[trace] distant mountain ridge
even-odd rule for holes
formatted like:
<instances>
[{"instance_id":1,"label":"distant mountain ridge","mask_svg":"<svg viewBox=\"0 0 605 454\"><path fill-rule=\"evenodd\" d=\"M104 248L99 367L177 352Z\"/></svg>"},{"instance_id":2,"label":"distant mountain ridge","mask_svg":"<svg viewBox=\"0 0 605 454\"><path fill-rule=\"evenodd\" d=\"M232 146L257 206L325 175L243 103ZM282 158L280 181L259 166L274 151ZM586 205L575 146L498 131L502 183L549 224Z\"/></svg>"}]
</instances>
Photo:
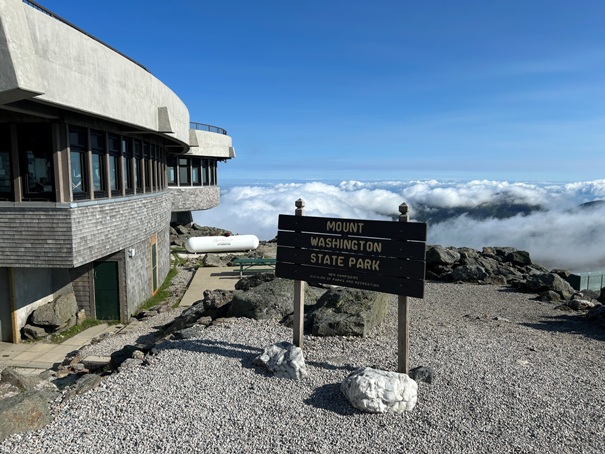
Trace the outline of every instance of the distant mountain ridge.
<instances>
[{"instance_id":1,"label":"distant mountain ridge","mask_svg":"<svg viewBox=\"0 0 605 454\"><path fill-rule=\"evenodd\" d=\"M520 215L528 215L540 211L547 211L542 206L536 205L517 203L486 203L475 207L455 207L449 208L437 207L433 207L425 205L417 205L412 207L411 214L411 218L418 222L425 222L431 224L441 223L450 219L465 215L472 219L479 220L483 220L492 218L499 219L504 219Z\"/></svg>"}]
</instances>

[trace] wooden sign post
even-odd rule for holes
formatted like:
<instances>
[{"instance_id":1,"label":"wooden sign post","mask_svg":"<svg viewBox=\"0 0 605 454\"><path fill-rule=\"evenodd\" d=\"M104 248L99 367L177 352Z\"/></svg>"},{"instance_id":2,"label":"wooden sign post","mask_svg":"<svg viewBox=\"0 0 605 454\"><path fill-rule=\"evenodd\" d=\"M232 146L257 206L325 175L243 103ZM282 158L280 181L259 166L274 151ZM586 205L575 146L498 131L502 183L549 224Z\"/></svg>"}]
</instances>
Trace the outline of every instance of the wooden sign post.
<instances>
[{"instance_id":1,"label":"wooden sign post","mask_svg":"<svg viewBox=\"0 0 605 454\"><path fill-rule=\"evenodd\" d=\"M409 325L408 302L408 297L404 295L399 295L398 298L398 372L401 373L407 374L409 370ZM403 203L399 207L400 214L399 218L399 222L408 222L409 220L407 204Z\"/></svg>"},{"instance_id":2,"label":"wooden sign post","mask_svg":"<svg viewBox=\"0 0 605 454\"><path fill-rule=\"evenodd\" d=\"M300 280L294 280L294 294L293 341L294 345L302 349L303 348L304 330L304 288L305 282ZM302 199L298 199L295 203L296 208L295 213L296 216L304 216L304 208L305 204Z\"/></svg>"},{"instance_id":3,"label":"wooden sign post","mask_svg":"<svg viewBox=\"0 0 605 454\"><path fill-rule=\"evenodd\" d=\"M425 255L427 227L425 223L408 222L408 208L406 204L400 205L400 222L331 218L304 216L304 201L300 198L297 202L295 216L280 214L278 224L276 276L295 280L294 323L294 344L302 348L303 342L304 298L304 281L375 291L399 295L398 304L398 370L405 373L409 370L408 338L409 323L407 297L424 298Z\"/></svg>"}]
</instances>

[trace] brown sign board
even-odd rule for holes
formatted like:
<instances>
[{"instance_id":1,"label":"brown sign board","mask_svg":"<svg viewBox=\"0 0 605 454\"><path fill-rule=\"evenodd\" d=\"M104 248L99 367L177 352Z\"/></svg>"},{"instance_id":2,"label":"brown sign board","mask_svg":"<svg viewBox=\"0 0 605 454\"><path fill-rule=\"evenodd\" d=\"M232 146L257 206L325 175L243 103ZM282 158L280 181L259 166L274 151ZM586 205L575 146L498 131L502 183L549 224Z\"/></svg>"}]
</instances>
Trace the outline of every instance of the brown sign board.
<instances>
[{"instance_id":1,"label":"brown sign board","mask_svg":"<svg viewBox=\"0 0 605 454\"><path fill-rule=\"evenodd\" d=\"M424 294L426 224L420 223L363 220L280 215L278 225L276 276L296 280L336 285L421 298Z\"/></svg>"}]
</instances>

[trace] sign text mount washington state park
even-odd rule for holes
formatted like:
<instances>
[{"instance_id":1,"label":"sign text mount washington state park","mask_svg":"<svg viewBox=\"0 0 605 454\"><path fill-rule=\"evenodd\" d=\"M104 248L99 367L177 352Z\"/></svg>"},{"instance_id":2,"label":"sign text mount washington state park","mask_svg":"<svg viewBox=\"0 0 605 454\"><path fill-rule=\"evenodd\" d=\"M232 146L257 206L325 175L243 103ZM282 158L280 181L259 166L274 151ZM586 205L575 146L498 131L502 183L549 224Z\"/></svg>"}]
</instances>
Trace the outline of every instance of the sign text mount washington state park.
<instances>
[{"instance_id":1,"label":"sign text mount washington state park","mask_svg":"<svg viewBox=\"0 0 605 454\"><path fill-rule=\"evenodd\" d=\"M426 223L399 222L279 215L277 244L278 242L276 276L284 278L370 290L422 298L424 294Z\"/></svg>"}]
</instances>

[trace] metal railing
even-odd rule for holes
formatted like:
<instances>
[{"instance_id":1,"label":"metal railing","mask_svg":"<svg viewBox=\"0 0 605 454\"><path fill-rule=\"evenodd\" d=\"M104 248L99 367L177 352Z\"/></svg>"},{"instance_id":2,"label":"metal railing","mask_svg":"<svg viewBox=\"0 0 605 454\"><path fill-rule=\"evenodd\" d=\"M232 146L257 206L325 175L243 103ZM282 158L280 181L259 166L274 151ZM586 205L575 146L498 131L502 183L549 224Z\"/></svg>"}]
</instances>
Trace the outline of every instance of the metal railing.
<instances>
[{"instance_id":1,"label":"metal railing","mask_svg":"<svg viewBox=\"0 0 605 454\"><path fill-rule=\"evenodd\" d=\"M206 124L198 123L194 122L190 122L190 128L192 129L206 131L227 135L227 131L225 129L218 127Z\"/></svg>"},{"instance_id":2,"label":"metal railing","mask_svg":"<svg viewBox=\"0 0 605 454\"><path fill-rule=\"evenodd\" d=\"M88 33L75 25L48 10L34 1L30 0L23 0L23 4L24 3L49 16L67 25L94 40L118 54L134 63L146 71L150 72L147 68L138 62L104 42Z\"/></svg>"}]
</instances>

